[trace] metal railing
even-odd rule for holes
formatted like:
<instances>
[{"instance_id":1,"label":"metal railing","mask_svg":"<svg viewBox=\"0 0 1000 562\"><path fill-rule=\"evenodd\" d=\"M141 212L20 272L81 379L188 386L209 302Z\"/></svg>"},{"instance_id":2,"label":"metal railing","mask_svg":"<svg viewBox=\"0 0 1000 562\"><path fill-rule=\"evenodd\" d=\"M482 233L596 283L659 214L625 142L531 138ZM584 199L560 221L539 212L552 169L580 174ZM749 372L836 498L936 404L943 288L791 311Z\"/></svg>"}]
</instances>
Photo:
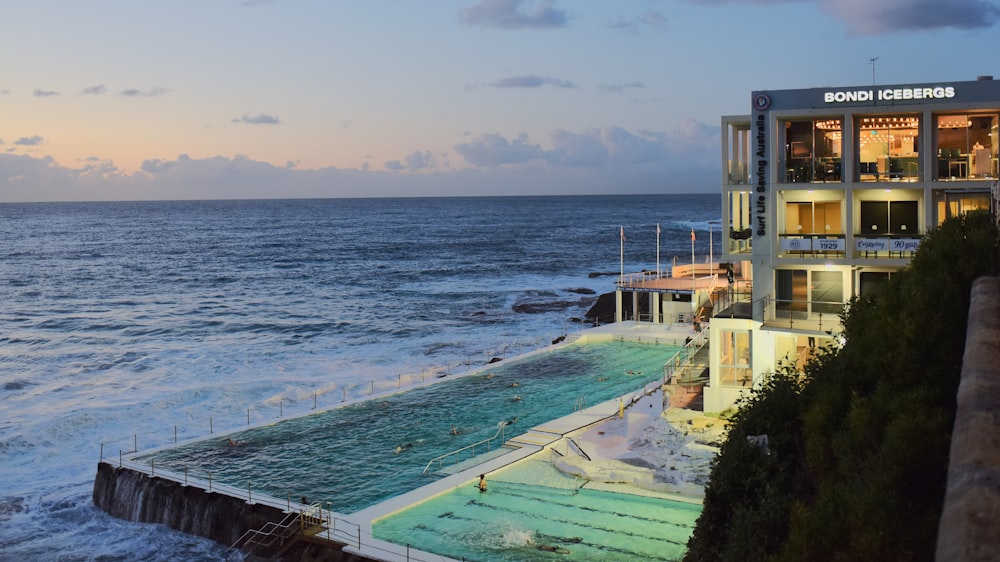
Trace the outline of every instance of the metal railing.
<instances>
[{"instance_id":1,"label":"metal railing","mask_svg":"<svg viewBox=\"0 0 1000 562\"><path fill-rule=\"evenodd\" d=\"M439 471L443 461L448 458L455 457L455 464L459 462L461 454L465 452L470 452L470 459L476 456L476 448L486 445L488 452L493 450L493 442L499 438L501 447L505 441L505 429L509 422L505 421L498 422L498 432L493 436L488 438L441 455L430 460L422 471L425 475L436 461L437 462Z\"/></svg>"},{"instance_id":2,"label":"metal railing","mask_svg":"<svg viewBox=\"0 0 1000 562\"><path fill-rule=\"evenodd\" d=\"M840 314L846 303L830 301L814 301L779 299L768 296L762 299L765 325L793 329L798 325L798 329L820 331L827 331L840 329Z\"/></svg>"},{"instance_id":3,"label":"metal railing","mask_svg":"<svg viewBox=\"0 0 1000 562\"><path fill-rule=\"evenodd\" d=\"M562 346L579 338L579 333L560 337L543 336L529 341L507 344L484 352L484 362L473 361L471 355L467 360L436 367L422 369L419 373L400 374L342 386L331 385L318 389L288 390L289 397L255 404L224 414L164 427L158 431L135 432L126 436L99 442L101 460L105 452L118 448L120 456L205 439L217 434L224 435L272 423L277 420L303 416L354 402L362 401L436 383L451 376L459 376L488 369L495 359L512 360L553 348L557 339Z\"/></svg>"},{"instance_id":4,"label":"metal railing","mask_svg":"<svg viewBox=\"0 0 1000 562\"><path fill-rule=\"evenodd\" d=\"M674 384L681 381L681 375L684 370L689 370L693 363L694 358L701 349L709 343L710 330L707 327L696 333L685 345L682 349L664 363L662 384Z\"/></svg>"}]
</instances>

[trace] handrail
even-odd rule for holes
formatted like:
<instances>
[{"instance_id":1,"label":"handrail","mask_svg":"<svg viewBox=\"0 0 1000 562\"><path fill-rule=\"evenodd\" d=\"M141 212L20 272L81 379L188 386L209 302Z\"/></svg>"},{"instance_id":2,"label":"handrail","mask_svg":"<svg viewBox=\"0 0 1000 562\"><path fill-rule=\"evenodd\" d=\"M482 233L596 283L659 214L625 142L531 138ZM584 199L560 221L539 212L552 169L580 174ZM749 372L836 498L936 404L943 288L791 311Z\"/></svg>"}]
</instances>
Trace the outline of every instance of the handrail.
<instances>
[{"instance_id":1,"label":"handrail","mask_svg":"<svg viewBox=\"0 0 1000 562\"><path fill-rule=\"evenodd\" d=\"M476 446L486 443L490 443L499 436L501 437L501 442L505 441L505 428L511 422L505 421L498 422L498 431L494 436L441 455L430 460L422 471L423 475L427 473L434 462L439 462L452 455L458 455L462 452L467 450L472 449L472 456L476 455L474 451Z\"/></svg>"},{"instance_id":2,"label":"handrail","mask_svg":"<svg viewBox=\"0 0 1000 562\"><path fill-rule=\"evenodd\" d=\"M706 327L696 334L689 342L685 344L684 348L676 353L664 363L663 367L664 373L662 383L666 384L673 379L674 374L678 372L683 368L691 367L694 358L701 349L709 343L709 328Z\"/></svg>"}]
</instances>

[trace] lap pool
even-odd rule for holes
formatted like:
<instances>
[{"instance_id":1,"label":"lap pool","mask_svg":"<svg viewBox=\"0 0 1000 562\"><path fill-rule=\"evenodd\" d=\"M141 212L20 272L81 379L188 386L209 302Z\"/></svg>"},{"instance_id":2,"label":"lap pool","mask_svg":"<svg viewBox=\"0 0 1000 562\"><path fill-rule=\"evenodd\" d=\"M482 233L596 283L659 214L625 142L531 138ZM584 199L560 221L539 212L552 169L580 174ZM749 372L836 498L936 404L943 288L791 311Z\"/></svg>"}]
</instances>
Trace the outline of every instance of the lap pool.
<instances>
[{"instance_id":1,"label":"lap pool","mask_svg":"<svg viewBox=\"0 0 1000 562\"><path fill-rule=\"evenodd\" d=\"M637 496L590 488L588 484L561 473L545 460L526 460L492 473L485 494L471 484L433 498L373 523L373 533L376 538L460 560L494 561L571 559L576 560L680 560L701 509L701 504L660 497Z\"/></svg>"}]
</instances>

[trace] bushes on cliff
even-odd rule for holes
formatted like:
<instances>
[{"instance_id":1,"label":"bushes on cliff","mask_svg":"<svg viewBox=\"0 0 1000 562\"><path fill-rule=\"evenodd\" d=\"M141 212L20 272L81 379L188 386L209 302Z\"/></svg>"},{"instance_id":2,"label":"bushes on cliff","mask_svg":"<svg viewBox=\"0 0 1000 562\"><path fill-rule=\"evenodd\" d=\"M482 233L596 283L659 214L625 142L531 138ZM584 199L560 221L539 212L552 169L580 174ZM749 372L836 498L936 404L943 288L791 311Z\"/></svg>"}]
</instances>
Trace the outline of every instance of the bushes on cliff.
<instances>
[{"instance_id":1,"label":"bushes on cliff","mask_svg":"<svg viewBox=\"0 0 1000 562\"><path fill-rule=\"evenodd\" d=\"M843 312L843 347L826 349L807 365L801 380L790 367L781 369L743 402L713 468L706 491L704 510L689 544L688 560L932 560L944 493L951 432L962 359L971 285L977 276L1000 271L1000 238L988 213L980 212L949 220L927 236L909 267L897 273L875 294L854 299ZM770 453L762 455L748 443L747 436L767 433Z\"/></svg>"}]
</instances>

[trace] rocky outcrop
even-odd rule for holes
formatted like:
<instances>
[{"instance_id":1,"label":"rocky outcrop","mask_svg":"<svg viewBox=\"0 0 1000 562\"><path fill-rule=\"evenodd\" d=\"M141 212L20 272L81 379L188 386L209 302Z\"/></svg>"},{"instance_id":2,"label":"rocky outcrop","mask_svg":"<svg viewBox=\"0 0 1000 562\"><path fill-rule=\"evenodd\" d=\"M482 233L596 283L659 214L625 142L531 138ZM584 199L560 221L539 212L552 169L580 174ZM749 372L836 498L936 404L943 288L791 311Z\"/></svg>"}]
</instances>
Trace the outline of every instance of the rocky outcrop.
<instances>
[{"instance_id":1,"label":"rocky outcrop","mask_svg":"<svg viewBox=\"0 0 1000 562\"><path fill-rule=\"evenodd\" d=\"M600 294L597 301L588 311L585 316L587 321L597 324L607 324L615 322L616 299L615 292ZM632 302L632 293L627 292L623 294L622 304L623 312L623 318L628 319L634 318ZM649 299L643 298L639 300L639 315L649 315Z\"/></svg>"}]
</instances>

